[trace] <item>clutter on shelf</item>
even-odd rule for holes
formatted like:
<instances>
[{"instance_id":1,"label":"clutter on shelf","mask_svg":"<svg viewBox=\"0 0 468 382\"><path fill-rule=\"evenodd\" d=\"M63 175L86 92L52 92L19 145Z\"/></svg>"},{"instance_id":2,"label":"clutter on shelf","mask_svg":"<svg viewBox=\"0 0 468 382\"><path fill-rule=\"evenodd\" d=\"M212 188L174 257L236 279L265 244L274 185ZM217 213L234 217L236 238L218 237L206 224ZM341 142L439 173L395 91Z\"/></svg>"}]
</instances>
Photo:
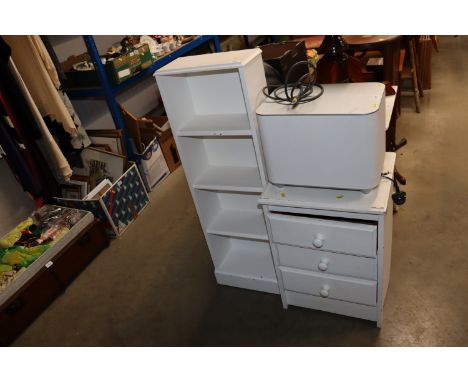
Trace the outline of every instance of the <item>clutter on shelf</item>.
<instances>
[{"instance_id":1,"label":"clutter on shelf","mask_svg":"<svg viewBox=\"0 0 468 382\"><path fill-rule=\"evenodd\" d=\"M183 44L193 39L193 36L172 36L144 35L142 36L127 36L119 42L109 47L106 53L100 56L111 84L118 85L137 74L142 70L150 66L154 61L175 50ZM66 61L61 64L64 72L67 78L67 86L72 87L86 87L99 86L99 80L93 63L88 53L84 53L76 56L72 55Z\"/></svg>"},{"instance_id":2,"label":"clutter on shelf","mask_svg":"<svg viewBox=\"0 0 468 382\"><path fill-rule=\"evenodd\" d=\"M0 240L0 294L29 266L51 247L55 245L75 224L83 218L86 212L74 209L59 207L50 205L46 205L35 211L30 217L20 223Z\"/></svg>"}]
</instances>

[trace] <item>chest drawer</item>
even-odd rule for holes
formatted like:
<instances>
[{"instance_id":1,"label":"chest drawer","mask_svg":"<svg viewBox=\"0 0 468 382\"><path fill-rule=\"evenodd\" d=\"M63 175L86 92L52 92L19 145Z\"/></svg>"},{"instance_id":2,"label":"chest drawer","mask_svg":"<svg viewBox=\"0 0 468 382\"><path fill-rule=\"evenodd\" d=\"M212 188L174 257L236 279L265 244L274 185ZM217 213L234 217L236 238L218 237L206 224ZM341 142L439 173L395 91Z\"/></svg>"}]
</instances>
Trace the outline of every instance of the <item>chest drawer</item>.
<instances>
[{"instance_id":1,"label":"chest drawer","mask_svg":"<svg viewBox=\"0 0 468 382\"><path fill-rule=\"evenodd\" d=\"M272 231L273 241L280 244L288 244L296 246L311 248L324 251L338 252L376 258L377 226L370 224L359 223L299 216L294 216L283 214L274 214L270 213L268 216L270 221Z\"/></svg>"},{"instance_id":2,"label":"chest drawer","mask_svg":"<svg viewBox=\"0 0 468 382\"><path fill-rule=\"evenodd\" d=\"M373 280L377 280L377 260L372 258L362 257L309 249L280 244L277 244L280 265L295 268L299 268L314 271L320 273L342 275Z\"/></svg>"},{"instance_id":3,"label":"chest drawer","mask_svg":"<svg viewBox=\"0 0 468 382\"><path fill-rule=\"evenodd\" d=\"M94 222L68 247L64 250L53 260L53 264L50 269L63 286L68 286L79 273L105 248L109 245L109 239L102 224Z\"/></svg>"},{"instance_id":4,"label":"chest drawer","mask_svg":"<svg viewBox=\"0 0 468 382\"><path fill-rule=\"evenodd\" d=\"M317 274L319 273L280 267L285 289L294 292L299 292L330 299L341 300L365 305L376 306L377 290L377 285L376 281L358 279L342 276Z\"/></svg>"},{"instance_id":5,"label":"chest drawer","mask_svg":"<svg viewBox=\"0 0 468 382\"><path fill-rule=\"evenodd\" d=\"M47 307L97 254L108 245L109 240L102 225L95 221L84 228L49 261L46 266L40 267L27 283L19 289L17 293L0 305L0 345L8 345Z\"/></svg>"},{"instance_id":6,"label":"chest drawer","mask_svg":"<svg viewBox=\"0 0 468 382\"><path fill-rule=\"evenodd\" d=\"M18 295L0 307L0 345L5 346L11 343L31 322L36 317L59 295L62 289L61 285L49 269L42 268L31 281Z\"/></svg>"}]
</instances>

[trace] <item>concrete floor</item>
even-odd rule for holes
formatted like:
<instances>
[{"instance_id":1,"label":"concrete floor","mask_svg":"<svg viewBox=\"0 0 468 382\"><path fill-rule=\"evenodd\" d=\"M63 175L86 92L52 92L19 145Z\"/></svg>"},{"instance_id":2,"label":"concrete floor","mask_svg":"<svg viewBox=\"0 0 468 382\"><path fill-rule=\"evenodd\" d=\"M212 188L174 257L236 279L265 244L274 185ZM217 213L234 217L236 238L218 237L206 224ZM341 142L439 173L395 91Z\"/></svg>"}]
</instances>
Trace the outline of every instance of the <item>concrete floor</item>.
<instances>
[{"instance_id":1,"label":"concrete floor","mask_svg":"<svg viewBox=\"0 0 468 382\"><path fill-rule=\"evenodd\" d=\"M408 138L408 144L398 152L397 163L399 170L408 178L408 201L395 216L393 253L390 284L384 311L383 328L379 331L372 322L326 313L298 308L283 310L279 296L216 285L212 264L182 169L175 172L151 194L152 203L120 239L115 240L35 322L14 343L18 346L175 346L180 345L335 346L468 346L468 227L468 178L466 174L468 130L468 102L463 98L467 94L468 76L464 63L468 61L468 37L443 37L440 44L440 53L433 55L433 74L432 89L422 98L422 113L416 115L411 97L404 97L401 117L398 122L398 135Z\"/></svg>"}]
</instances>

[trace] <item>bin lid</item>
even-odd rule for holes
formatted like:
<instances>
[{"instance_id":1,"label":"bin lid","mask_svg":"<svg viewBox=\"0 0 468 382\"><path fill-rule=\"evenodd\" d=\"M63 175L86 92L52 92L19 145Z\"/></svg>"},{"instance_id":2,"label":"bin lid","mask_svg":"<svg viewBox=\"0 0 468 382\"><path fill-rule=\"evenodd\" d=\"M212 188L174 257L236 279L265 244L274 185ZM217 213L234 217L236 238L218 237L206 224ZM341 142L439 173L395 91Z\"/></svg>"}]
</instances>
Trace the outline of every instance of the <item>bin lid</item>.
<instances>
[{"instance_id":1,"label":"bin lid","mask_svg":"<svg viewBox=\"0 0 468 382\"><path fill-rule=\"evenodd\" d=\"M257 108L256 113L263 116L272 115L362 115L374 113L379 109L382 98L385 93L385 84L374 82L368 82L366 83L358 83L326 84L322 85L324 89L322 96L317 99L307 103L301 104L294 108L289 105L282 105L268 98ZM316 87L314 92L320 90Z\"/></svg>"}]
</instances>

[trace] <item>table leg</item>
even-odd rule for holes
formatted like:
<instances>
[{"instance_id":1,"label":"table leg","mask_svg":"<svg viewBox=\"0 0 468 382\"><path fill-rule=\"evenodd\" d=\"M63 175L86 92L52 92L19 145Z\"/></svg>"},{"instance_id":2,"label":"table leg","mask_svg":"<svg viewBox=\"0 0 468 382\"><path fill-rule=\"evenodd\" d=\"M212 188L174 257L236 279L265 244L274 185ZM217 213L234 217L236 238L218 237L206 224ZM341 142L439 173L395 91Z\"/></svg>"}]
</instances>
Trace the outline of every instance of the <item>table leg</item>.
<instances>
[{"instance_id":1,"label":"table leg","mask_svg":"<svg viewBox=\"0 0 468 382\"><path fill-rule=\"evenodd\" d=\"M412 48L414 52L415 60L415 72L417 80L418 89L419 95L422 98L424 96L424 92L422 86L421 72L419 64L419 60L417 54L417 47L418 39L416 36L412 41Z\"/></svg>"},{"instance_id":2,"label":"table leg","mask_svg":"<svg viewBox=\"0 0 468 382\"><path fill-rule=\"evenodd\" d=\"M389 127L386 133L386 150L394 152L398 150L400 147L404 146L407 142L405 138L401 139L399 143L395 143L396 135L396 129L397 111L395 107L393 109ZM406 183L406 178L398 171L395 166L394 175L397 182L403 185L407 184Z\"/></svg>"},{"instance_id":3,"label":"table leg","mask_svg":"<svg viewBox=\"0 0 468 382\"><path fill-rule=\"evenodd\" d=\"M406 185L406 178L400 173L399 172L395 166L394 174L394 178L395 176L396 181L402 185Z\"/></svg>"},{"instance_id":4,"label":"table leg","mask_svg":"<svg viewBox=\"0 0 468 382\"><path fill-rule=\"evenodd\" d=\"M386 150L394 152L405 145L406 145L407 141L404 137L397 144L396 141L396 126L397 112L395 107L392 112L392 114L389 126L386 135Z\"/></svg>"},{"instance_id":5,"label":"table leg","mask_svg":"<svg viewBox=\"0 0 468 382\"><path fill-rule=\"evenodd\" d=\"M394 42L387 44L383 47L382 52L384 59L384 80L388 81L392 83L392 85L398 85L398 76L399 60L400 44L399 40Z\"/></svg>"}]
</instances>

